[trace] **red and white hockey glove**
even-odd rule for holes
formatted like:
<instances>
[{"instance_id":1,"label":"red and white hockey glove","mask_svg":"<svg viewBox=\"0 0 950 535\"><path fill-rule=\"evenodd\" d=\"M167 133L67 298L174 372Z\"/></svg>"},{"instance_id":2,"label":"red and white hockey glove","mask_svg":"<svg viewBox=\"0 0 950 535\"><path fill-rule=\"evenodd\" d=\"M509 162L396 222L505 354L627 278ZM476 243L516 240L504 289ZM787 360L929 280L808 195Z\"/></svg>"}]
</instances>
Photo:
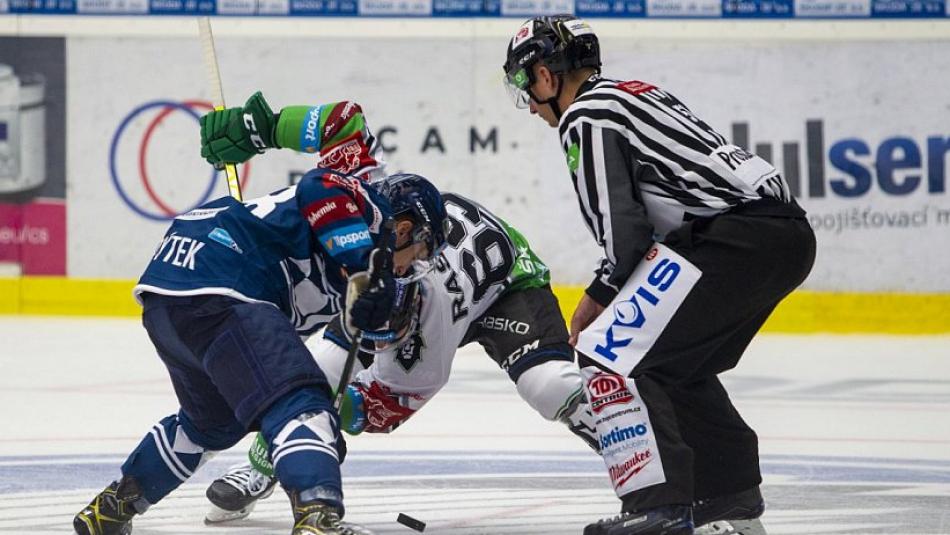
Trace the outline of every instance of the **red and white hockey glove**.
<instances>
[{"instance_id":1,"label":"red and white hockey glove","mask_svg":"<svg viewBox=\"0 0 950 535\"><path fill-rule=\"evenodd\" d=\"M340 411L341 421L341 426L348 434L355 435L363 431L374 433L389 433L414 414L415 410L401 404L399 399L412 397L391 394L388 388L374 381L368 386L358 383L348 385Z\"/></svg>"}]
</instances>

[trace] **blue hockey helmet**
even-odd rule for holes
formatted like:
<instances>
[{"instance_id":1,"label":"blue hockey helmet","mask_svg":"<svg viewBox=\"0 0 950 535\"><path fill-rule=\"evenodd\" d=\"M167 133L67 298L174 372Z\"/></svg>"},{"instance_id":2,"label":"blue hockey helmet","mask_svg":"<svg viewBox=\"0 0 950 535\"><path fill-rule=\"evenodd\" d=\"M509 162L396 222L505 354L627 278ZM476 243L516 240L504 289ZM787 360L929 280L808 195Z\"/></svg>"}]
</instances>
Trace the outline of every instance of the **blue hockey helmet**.
<instances>
[{"instance_id":1,"label":"blue hockey helmet","mask_svg":"<svg viewBox=\"0 0 950 535\"><path fill-rule=\"evenodd\" d=\"M447 237L451 228L451 223L448 217L441 194L433 184L423 177L415 174L401 173L390 176L379 184L381 193L389 202L394 219L408 218L414 223L410 241L395 250L399 251L418 243L426 244L429 254L428 259L414 262L411 278L417 280L434 267L434 262L445 246Z\"/></svg>"}]
</instances>

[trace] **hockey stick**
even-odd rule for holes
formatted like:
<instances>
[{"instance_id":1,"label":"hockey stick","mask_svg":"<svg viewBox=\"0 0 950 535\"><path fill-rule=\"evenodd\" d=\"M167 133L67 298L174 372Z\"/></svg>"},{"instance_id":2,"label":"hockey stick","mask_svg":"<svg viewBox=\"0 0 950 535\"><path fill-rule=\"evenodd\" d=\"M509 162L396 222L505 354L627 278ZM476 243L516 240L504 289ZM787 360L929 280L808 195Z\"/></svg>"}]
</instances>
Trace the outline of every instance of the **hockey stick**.
<instances>
[{"instance_id":1,"label":"hockey stick","mask_svg":"<svg viewBox=\"0 0 950 535\"><path fill-rule=\"evenodd\" d=\"M209 17L198 17L198 23L199 33L204 54L204 58L209 85L212 93L214 110L225 110L225 103L218 64ZM238 173L235 164L224 164L226 174L229 193L232 197L239 201L243 200Z\"/></svg>"},{"instance_id":2,"label":"hockey stick","mask_svg":"<svg viewBox=\"0 0 950 535\"><path fill-rule=\"evenodd\" d=\"M391 252L387 250L394 223L391 218L383 224L379 239L381 245L371 251L370 255L368 272L357 273L349 277L347 288L346 306L349 307L361 292L378 284L383 270L387 268L386 263L391 261ZM349 382L349 377L352 372L363 338L363 331L350 326L348 320L344 314L343 331L350 331L353 336L335 394L333 404L334 409L339 411L342 404L345 390Z\"/></svg>"}]
</instances>

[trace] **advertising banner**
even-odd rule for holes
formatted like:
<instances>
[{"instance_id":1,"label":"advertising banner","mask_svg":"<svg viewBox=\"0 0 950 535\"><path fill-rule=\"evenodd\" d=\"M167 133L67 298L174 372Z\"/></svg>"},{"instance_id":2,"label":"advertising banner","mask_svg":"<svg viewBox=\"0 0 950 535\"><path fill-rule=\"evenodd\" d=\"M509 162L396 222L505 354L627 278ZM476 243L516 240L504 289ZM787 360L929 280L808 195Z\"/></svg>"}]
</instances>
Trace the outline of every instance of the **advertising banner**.
<instances>
[{"instance_id":1,"label":"advertising banner","mask_svg":"<svg viewBox=\"0 0 950 535\"><path fill-rule=\"evenodd\" d=\"M65 130L62 122L65 106L65 40L61 38L20 38L0 37L0 262L17 265L20 273L27 275L66 275L65 176Z\"/></svg>"},{"instance_id":2,"label":"advertising banner","mask_svg":"<svg viewBox=\"0 0 950 535\"><path fill-rule=\"evenodd\" d=\"M816 229L819 241L818 260L805 288L830 291L950 292L950 199L946 193L950 105L950 42L776 43L646 42L632 38L602 40L606 76L652 82L680 98L693 112L736 143L767 158L785 175ZM225 94L233 107L259 89L274 107L351 100L359 102L386 152L390 171L412 171L427 176L444 189L472 196L522 231L552 270L555 284L587 284L600 253L583 224L555 131L525 110L516 110L502 87L500 74L507 38L305 39L287 40L249 37L217 39ZM198 117L208 109L209 95L197 40L90 38L69 39L69 275L81 277L136 278L173 215L226 192L224 181L199 156ZM313 164L313 158L279 149L256 157L242 170L248 199L290 184Z\"/></svg>"},{"instance_id":3,"label":"advertising banner","mask_svg":"<svg viewBox=\"0 0 950 535\"><path fill-rule=\"evenodd\" d=\"M0 0L0 13L71 15L212 15L330 17L515 17L542 14L574 13L587 18L649 18L653 19L688 18L725 19L799 18L804 19L858 19L943 18L947 17L946 0L262 0Z\"/></svg>"}]
</instances>

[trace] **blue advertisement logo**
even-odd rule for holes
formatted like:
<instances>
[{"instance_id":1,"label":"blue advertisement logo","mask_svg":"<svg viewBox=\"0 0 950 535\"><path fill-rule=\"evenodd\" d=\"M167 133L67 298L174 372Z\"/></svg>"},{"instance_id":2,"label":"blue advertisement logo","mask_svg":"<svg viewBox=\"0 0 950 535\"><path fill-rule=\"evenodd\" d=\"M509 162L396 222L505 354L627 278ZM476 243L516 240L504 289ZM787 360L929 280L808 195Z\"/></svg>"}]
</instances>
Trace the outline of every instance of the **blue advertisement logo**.
<instances>
[{"instance_id":1,"label":"blue advertisement logo","mask_svg":"<svg viewBox=\"0 0 950 535\"><path fill-rule=\"evenodd\" d=\"M682 268L679 264L664 257L654 268L647 277L647 282L650 288L645 285L639 286L628 300L614 304L614 320L611 326L606 330L604 343L595 346L594 351L601 356L614 363L618 357L613 349L627 347L634 339L633 335L622 339L616 337L615 328L639 329L646 323L646 317L641 300L655 308L660 302L659 294L665 292L676 279Z\"/></svg>"}]
</instances>

